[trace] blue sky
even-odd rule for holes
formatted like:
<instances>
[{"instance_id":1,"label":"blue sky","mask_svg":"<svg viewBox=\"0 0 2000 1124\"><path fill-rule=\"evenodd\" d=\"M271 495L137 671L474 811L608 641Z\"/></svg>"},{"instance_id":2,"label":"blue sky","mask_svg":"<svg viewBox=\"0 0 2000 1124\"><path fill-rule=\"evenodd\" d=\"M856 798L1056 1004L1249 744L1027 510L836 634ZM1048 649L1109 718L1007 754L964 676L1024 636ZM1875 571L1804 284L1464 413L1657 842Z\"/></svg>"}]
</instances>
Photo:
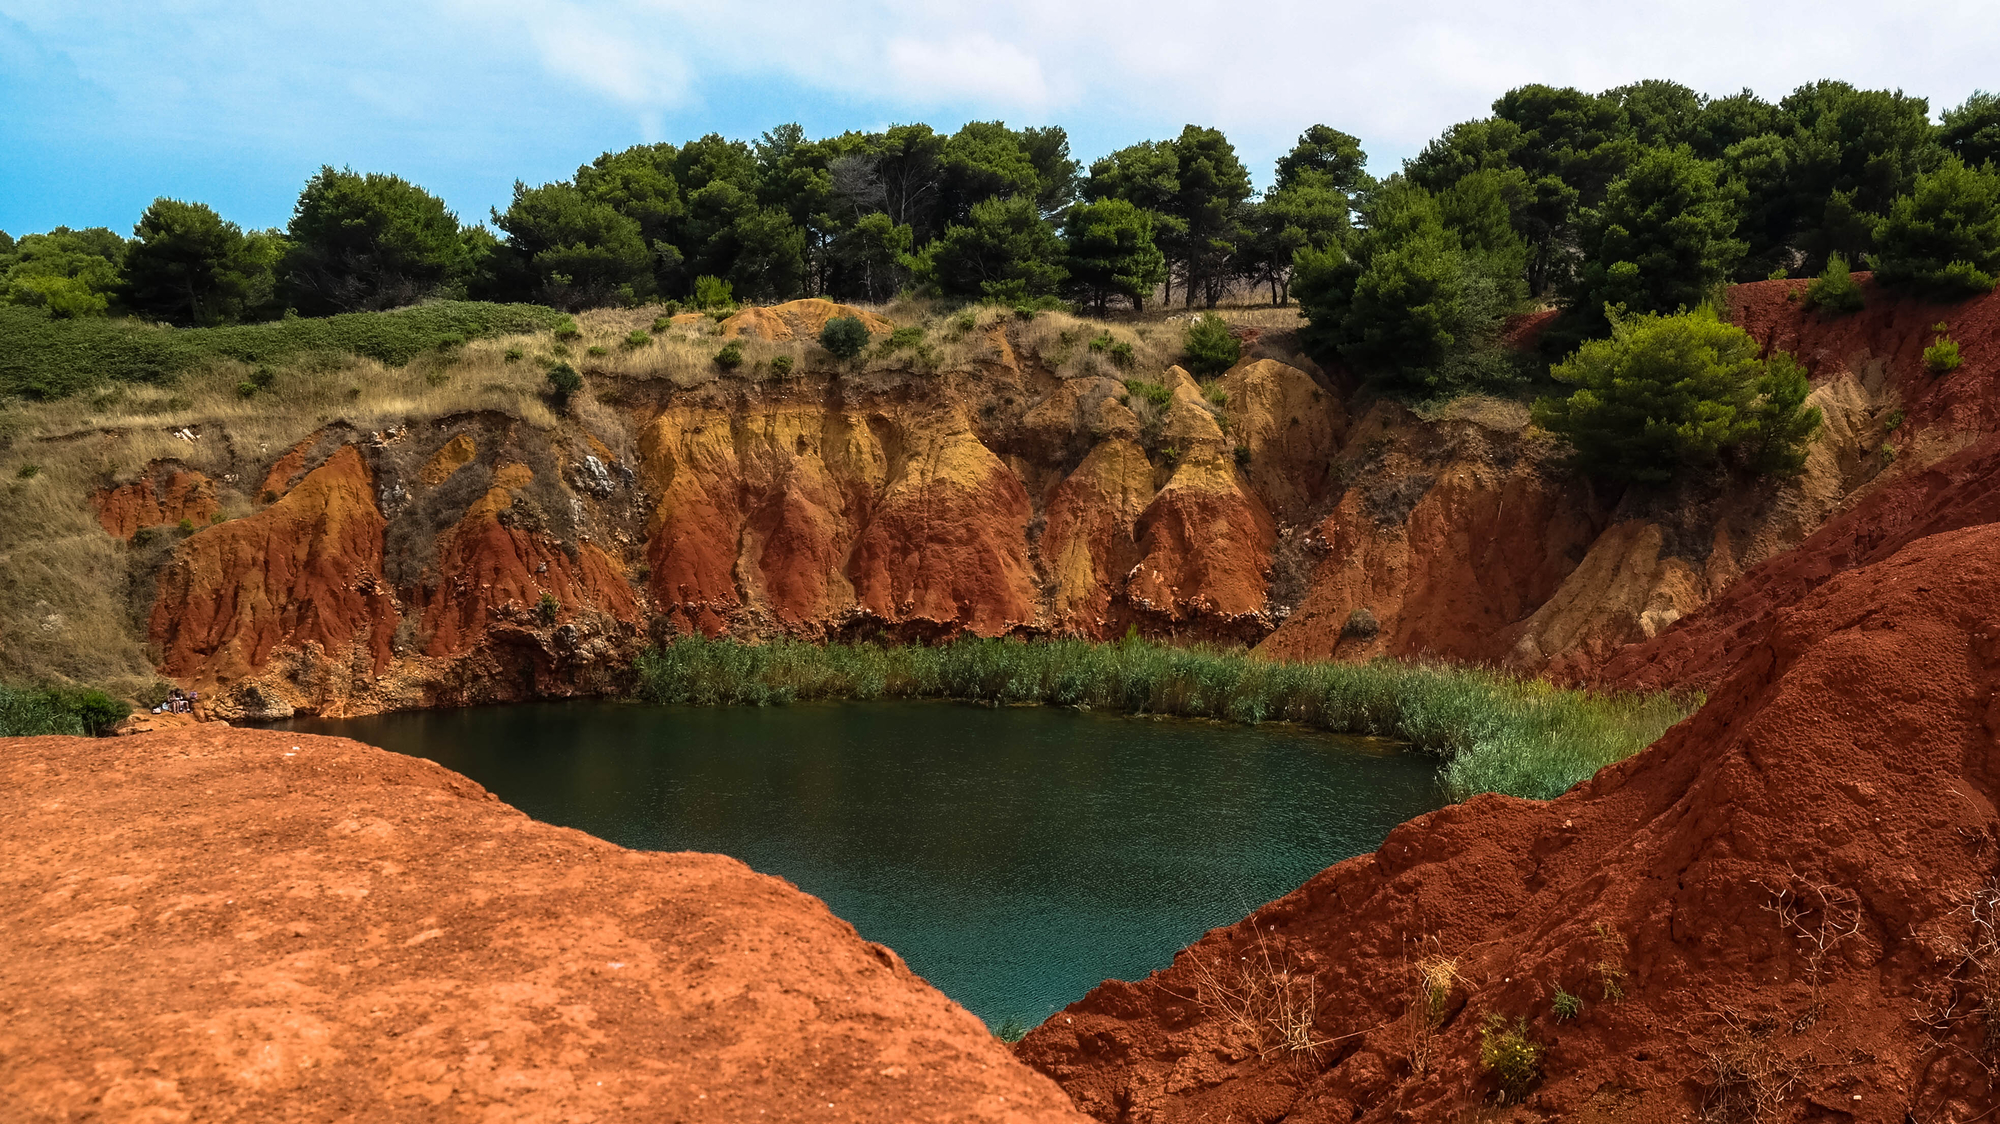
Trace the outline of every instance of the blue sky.
<instances>
[{"instance_id":1,"label":"blue sky","mask_svg":"<svg viewBox=\"0 0 2000 1124\"><path fill-rule=\"evenodd\" d=\"M1749 87L1770 98L1823 76L1928 96L1934 111L2000 82L2000 5L1987 0L1934 0L1918 9L1878 1L1598 0L1275 0L1234 6L1183 0L1006 0L970 4L885 0L352 0L312 4L253 0L0 0L0 229L18 234L62 224L126 229L159 194L206 201L248 227L283 225L302 181L322 163L402 174L440 194L469 221L506 200L514 180L557 180L604 149L715 132L747 138L774 124L797 119L814 135L919 120L947 129L974 117L1065 125L1082 159L1195 122L1223 127L1260 181L1304 126L1322 121L1361 136L1378 172L1390 170L1448 124L1477 115L1505 88L1533 80L1601 89L1646 77L1669 77L1714 94Z\"/></svg>"}]
</instances>

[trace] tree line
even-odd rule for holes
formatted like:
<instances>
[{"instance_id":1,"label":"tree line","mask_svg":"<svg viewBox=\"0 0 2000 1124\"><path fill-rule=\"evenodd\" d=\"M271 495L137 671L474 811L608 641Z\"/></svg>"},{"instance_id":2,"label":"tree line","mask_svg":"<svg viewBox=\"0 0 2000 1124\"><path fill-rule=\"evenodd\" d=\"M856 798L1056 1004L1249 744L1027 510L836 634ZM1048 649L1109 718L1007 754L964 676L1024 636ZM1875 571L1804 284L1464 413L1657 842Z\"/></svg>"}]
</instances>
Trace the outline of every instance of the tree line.
<instances>
[{"instance_id":1,"label":"tree line","mask_svg":"<svg viewBox=\"0 0 2000 1124\"><path fill-rule=\"evenodd\" d=\"M1925 99L1822 80L1770 104L1749 92L1713 99L1670 81L1647 81L1599 93L1531 84L1503 94L1486 117L1452 126L1391 177L1370 178L1359 140L1324 124L1306 130L1261 195L1223 132L1190 124L1175 138L1132 145L1082 166L1062 129L975 121L948 135L919 124L813 140L789 124L748 142L715 137L607 152L560 182L517 186L487 223L464 223L438 197L397 176L324 168L304 186L285 230L245 231L203 204L160 198L126 238L102 228L0 238L0 298L63 317L123 312L176 324L205 324L394 307L439 295L541 303L568 310L659 300L775 300L808 295L877 302L911 287L955 299L1068 299L1100 310L1161 300L1208 305L1246 286L1279 304L1298 298L1314 344L1367 376L1423 393L1514 377L1506 351L1493 345L1506 316L1536 302L1555 302L1566 313L1551 337L1563 345L1610 334L1612 317L1696 308L1723 283L1869 264L1882 282L1941 297L1991 289L2000 264L2000 98L1979 92L1932 123Z\"/></svg>"}]
</instances>

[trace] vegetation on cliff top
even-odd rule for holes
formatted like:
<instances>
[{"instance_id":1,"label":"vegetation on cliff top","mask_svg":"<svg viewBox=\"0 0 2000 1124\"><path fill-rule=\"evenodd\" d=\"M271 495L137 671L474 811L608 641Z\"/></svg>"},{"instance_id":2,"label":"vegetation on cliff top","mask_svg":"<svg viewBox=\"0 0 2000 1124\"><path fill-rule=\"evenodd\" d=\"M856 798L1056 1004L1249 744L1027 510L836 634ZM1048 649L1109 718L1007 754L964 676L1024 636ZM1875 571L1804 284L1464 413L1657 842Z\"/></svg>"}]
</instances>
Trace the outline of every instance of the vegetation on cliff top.
<instances>
[{"instance_id":1,"label":"vegetation on cliff top","mask_svg":"<svg viewBox=\"0 0 2000 1124\"><path fill-rule=\"evenodd\" d=\"M1394 738L1443 758L1440 779L1455 800L1489 791L1549 800L1606 766L1639 751L1692 711L1696 701L1664 695L1602 694L1568 690L1486 669L1383 660L1364 664L1271 662L1228 650L1172 648L1136 640L1101 645L1079 640L1032 641L967 639L935 646L890 647L777 641L754 645L695 637L679 638L640 655L637 696L653 703L688 705L780 705L800 700L942 698L1005 704L1042 704L1237 722L1290 721L1333 732Z\"/></svg>"}]
</instances>

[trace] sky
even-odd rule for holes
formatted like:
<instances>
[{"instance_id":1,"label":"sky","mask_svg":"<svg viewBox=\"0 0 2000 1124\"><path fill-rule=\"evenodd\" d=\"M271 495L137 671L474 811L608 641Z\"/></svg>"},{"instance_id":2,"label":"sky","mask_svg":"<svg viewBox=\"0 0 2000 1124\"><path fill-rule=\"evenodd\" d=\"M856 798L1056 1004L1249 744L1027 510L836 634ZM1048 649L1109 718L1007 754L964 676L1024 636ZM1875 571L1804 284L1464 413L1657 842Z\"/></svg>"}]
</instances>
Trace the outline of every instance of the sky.
<instances>
[{"instance_id":1,"label":"sky","mask_svg":"<svg viewBox=\"0 0 2000 1124\"><path fill-rule=\"evenodd\" d=\"M0 0L0 228L16 235L57 226L109 226L124 233L158 195L206 202L245 227L283 226L303 181L323 164L399 174L441 195L468 222L507 201L514 181L560 180L604 150L715 133L750 140L772 125L797 120L813 136L922 120L947 131L973 118L1065 126L1081 160L1197 123L1224 129L1261 185L1304 127L1323 122L1361 137L1377 175L1391 171L1451 123L1481 116L1505 89L1532 81L1600 90L1645 78L1669 78L1718 96L1748 87L1770 100L1823 76L1927 97L1934 114L1980 88L2000 88L2000 2L1932 0L1918 8L1875 0L1508 0L1271 0L1227 5L1189 0L451 0Z\"/></svg>"}]
</instances>

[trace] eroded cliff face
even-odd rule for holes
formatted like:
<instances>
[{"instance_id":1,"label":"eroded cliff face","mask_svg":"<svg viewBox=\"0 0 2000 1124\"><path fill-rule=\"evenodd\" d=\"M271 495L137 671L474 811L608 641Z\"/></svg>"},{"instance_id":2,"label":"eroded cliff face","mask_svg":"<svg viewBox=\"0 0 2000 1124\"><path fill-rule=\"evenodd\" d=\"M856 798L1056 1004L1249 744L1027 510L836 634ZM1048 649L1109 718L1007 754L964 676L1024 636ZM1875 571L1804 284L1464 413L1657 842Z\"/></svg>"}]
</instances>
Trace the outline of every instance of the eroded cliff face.
<instances>
[{"instance_id":1,"label":"eroded cliff face","mask_svg":"<svg viewBox=\"0 0 2000 1124\"><path fill-rule=\"evenodd\" d=\"M1880 485L1964 449L1990 421L1975 394L1944 394L1918 360L1938 311L1886 299L1859 317L1831 322L1798 308L1795 282L1771 282L1737 289L1738 318L1769 346L1795 350L1808 365L1826 422L1800 479L1747 490L1625 494L1574 477L1520 404L1468 398L1424 417L1388 401L1344 399L1325 376L1257 353L1206 385L1175 366L1153 376L1158 400L1135 394L1107 366L1061 378L1003 321L967 338L946 370L839 370L806 377L702 384L592 382L589 401L551 429L492 412L447 416L364 434L336 422L229 478L260 481L252 514L207 528L219 482L166 462L95 497L103 525L115 535L186 519L197 529L163 563L149 627L162 672L210 692L219 714L340 713L617 690L642 645L670 633L821 638L1125 634L1249 644L1276 658L1439 657L1588 680L1625 646L1648 642ZM806 302L745 312L718 327L724 337L777 340L813 331L837 310ZM1989 299L1959 314L1974 371ZM1902 410L1892 464L1884 424Z\"/></svg>"}]
</instances>

